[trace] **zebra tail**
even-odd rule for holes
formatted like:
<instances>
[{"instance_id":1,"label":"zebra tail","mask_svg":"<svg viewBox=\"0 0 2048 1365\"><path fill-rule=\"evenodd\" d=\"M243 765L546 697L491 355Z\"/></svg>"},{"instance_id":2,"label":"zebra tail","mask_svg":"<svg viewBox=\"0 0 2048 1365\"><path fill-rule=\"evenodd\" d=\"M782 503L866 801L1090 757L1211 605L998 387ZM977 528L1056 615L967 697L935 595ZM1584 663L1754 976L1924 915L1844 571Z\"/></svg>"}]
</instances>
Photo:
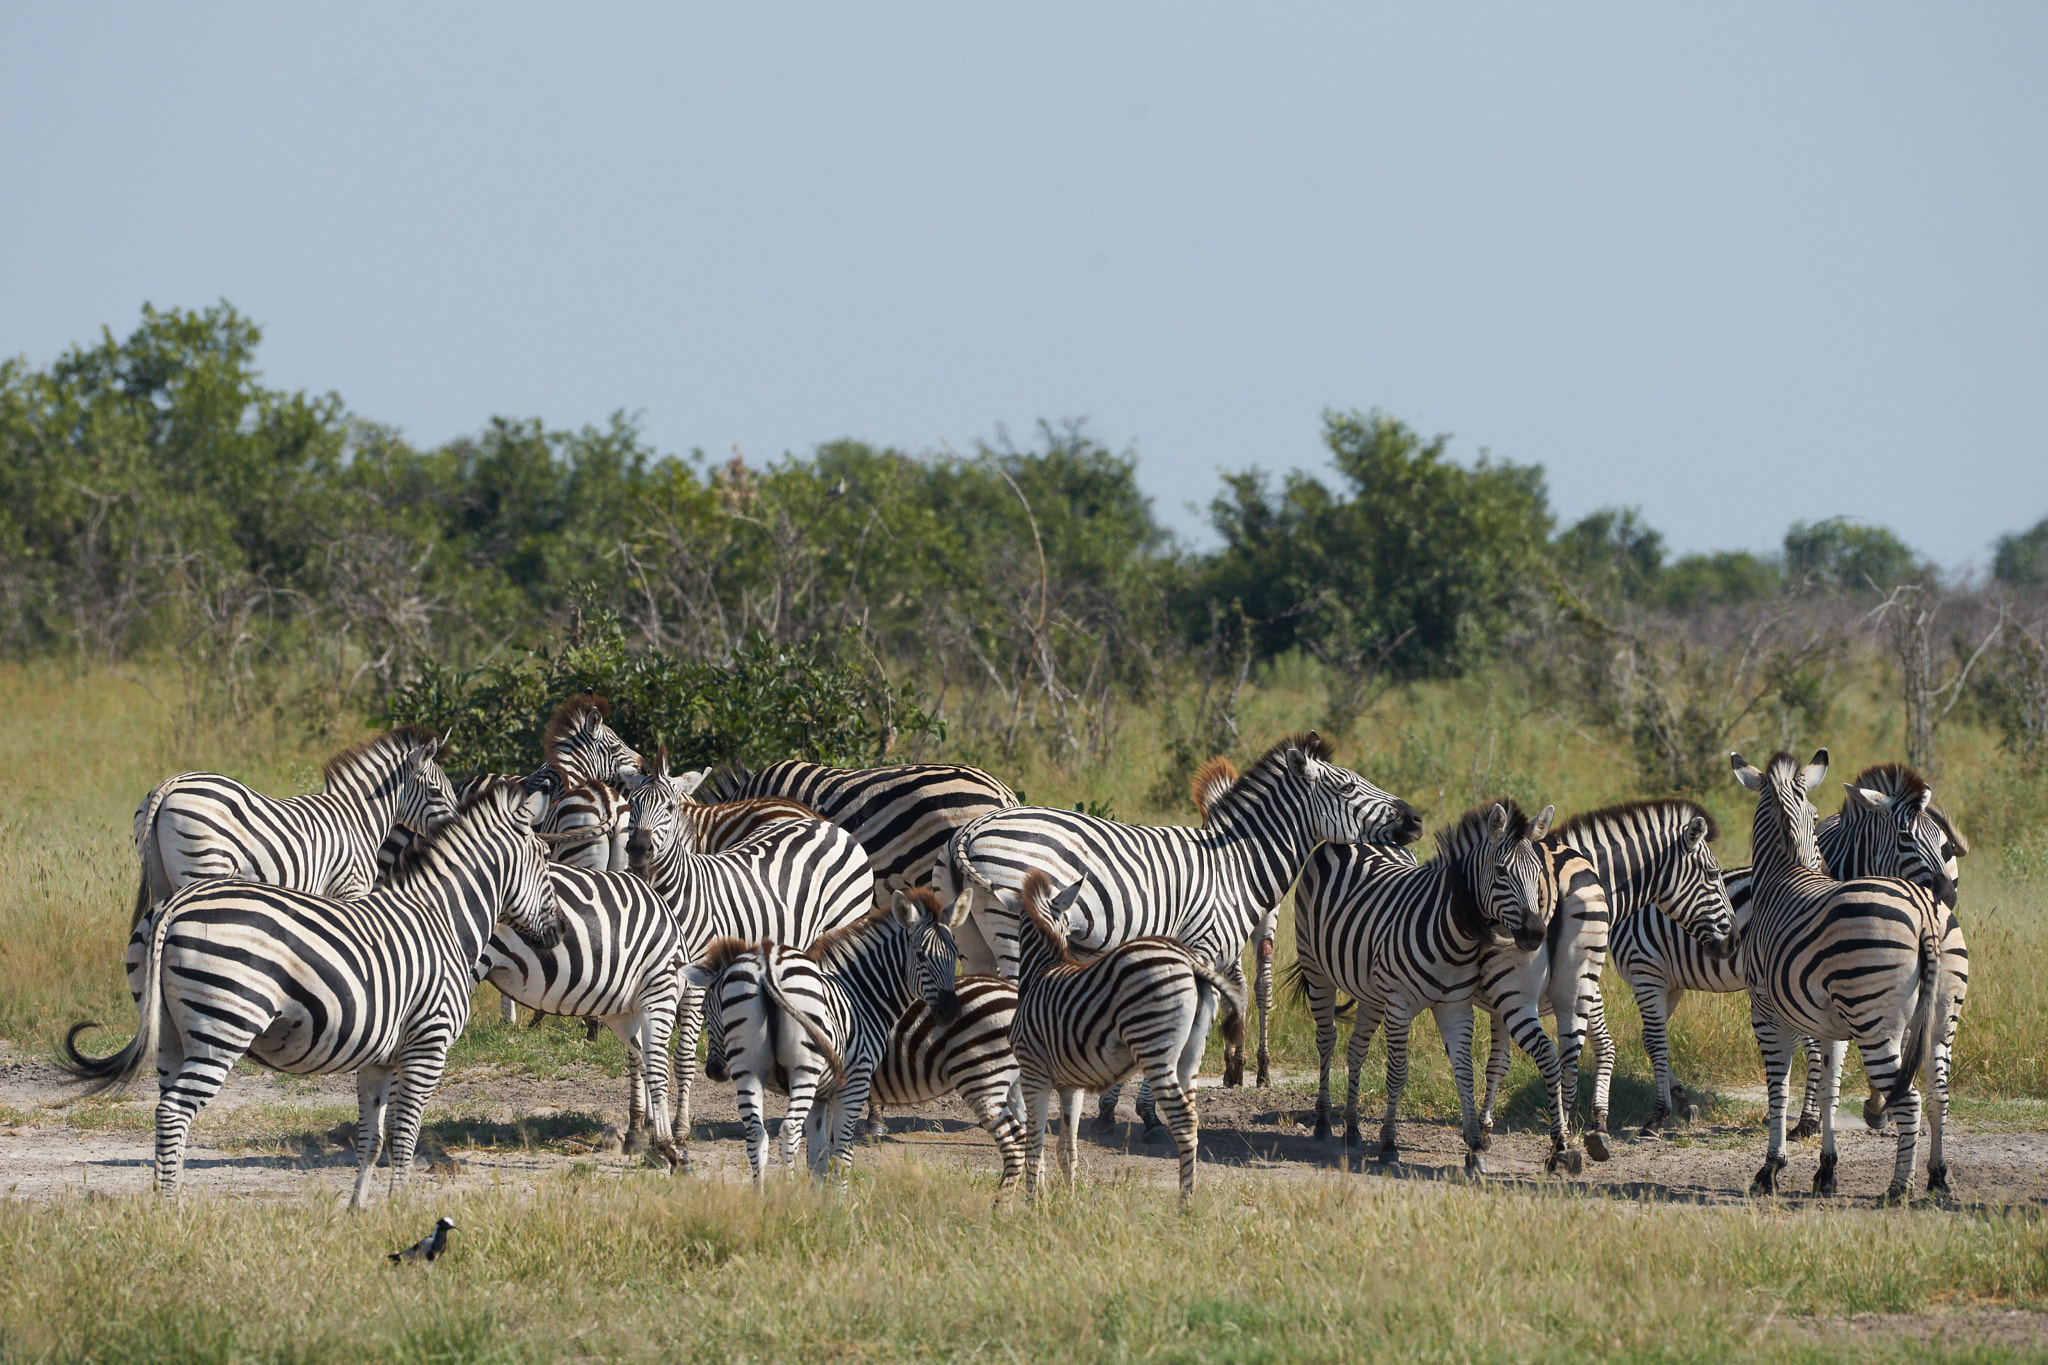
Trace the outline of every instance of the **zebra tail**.
<instances>
[{"instance_id":1,"label":"zebra tail","mask_svg":"<svg viewBox=\"0 0 2048 1365\"><path fill-rule=\"evenodd\" d=\"M1281 989L1298 1004L1308 1008L1310 1002L1308 988L1299 955L1284 966L1276 969ZM1334 1017L1343 1017L1355 1007L1355 1000L1344 1000L1334 1010Z\"/></svg>"},{"instance_id":2,"label":"zebra tail","mask_svg":"<svg viewBox=\"0 0 2048 1365\"><path fill-rule=\"evenodd\" d=\"M148 1065L153 1066L159 1046L162 1010L161 971L163 948L170 923L177 917L173 910L160 914L153 928L145 961L143 987L137 1002L138 1021L135 1035L128 1044L114 1054L94 1059L79 1052L76 1040L83 1031L100 1027L98 1020L75 1023L65 1035L58 1066L83 1085L83 1094L94 1095L127 1086Z\"/></svg>"},{"instance_id":3,"label":"zebra tail","mask_svg":"<svg viewBox=\"0 0 2048 1365\"><path fill-rule=\"evenodd\" d=\"M162 783L151 791L138 815L134 831L140 866L140 880L130 928L131 934L148 914L155 903L151 888L156 881L168 883L168 873L164 870L156 833L156 820L169 783ZM153 866L159 877L152 879Z\"/></svg>"},{"instance_id":4,"label":"zebra tail","mask_svg":"<svg viewBox=\"0 0 2048 1365\"><path fill-rule=\"evenodd\" d=\"M774 958L770 955L764 962L763 980L773 1006L797 1022L826 1057L830 1066L836 1086L843 1087L847 1081L844 1060L830 1037L807 1012L797 1008L784 992L774 965Z\"/></svg>"},{"instance_id":5,"label":"zebra tail","mask_svg":"<svg viewBox=\"0 0 2048 1365\"><path fill-rule=\"evenodd\" d=\"M1244 1035L1244 1001L1236 983L1223 973L1204 963L1190 962L1198 981L1205 982L1217 991L1221 1002L1221 1026L1226 1042L1233 1047L1241 1047Z\"/></svg>"},{"instance_id":6,"label":"zebra tail","mask_svg":"<svg viewBox=\"0 0 2048 1365\"><path fill-rule=\"evenodd\" d=\"M1893 1108L1906 1097L1922 1065L1934 1052L1933 1031L1939 1024L1942 1012L1936 1008L1940 985L1941 957L1939 943L1930 932L1923 930L1919 944L1920 994L1902 1045L1903 1056L1890 1088L1884 1097L1885 1109Z\"/></svg>"}]
</instances>

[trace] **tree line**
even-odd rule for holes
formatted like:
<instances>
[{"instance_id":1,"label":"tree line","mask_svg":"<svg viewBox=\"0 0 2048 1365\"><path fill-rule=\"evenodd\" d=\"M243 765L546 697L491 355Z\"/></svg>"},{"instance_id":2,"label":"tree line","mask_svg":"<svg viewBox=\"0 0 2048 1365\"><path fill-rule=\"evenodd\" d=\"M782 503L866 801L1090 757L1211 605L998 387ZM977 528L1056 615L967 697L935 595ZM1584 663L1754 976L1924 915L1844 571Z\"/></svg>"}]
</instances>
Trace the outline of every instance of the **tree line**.
<instances>
[{"instance_id":1,"label":"tree line","mask_svg":"<svg viewBox=\"0 0 2048 1365\"><path fill-rule=\"evenodd\" d=\"M153 651L178 661L193 719L290 704L312 719L372 711L475 728L598 676L663 712L648 722L697 757L761 757L779 746L859 762L908 739L1009 752L1031 743L1077 763L1108 755L1127 701L1152 697L1173 708L1189 755L1232 745L1235 699L1258 666L1294 653L1317 661L1340 730L1385 686L1498 666L1504 654L1594 722L1628 737L1658 788L1696 784L1730 725L1763 709L1793 725L1856 640L1904 663L1900 694L1927 716L1971 705L2030 757L2048 748L2048 519L2000 541L1988 584L1951 586L1892 531L1837 518L1789 527L1780 554L1671 554L1637 509L1609 508L1557 526L1541 467L1486 456L1466 465L1394 417L1375 411L1325 414L1333 474L1229 474L1210 511L1219 547L1192 552L1162 529L1136 482L1136 461L1068 422L959 453L913 453L846 440L760 462L658 453L626 414L572 431L507 417L431 450L349 410L339 396L266 388L257 365L260 329L226 304L200 310L146 308L132 333L73 347L46 367L0 362L0 649L113 661ZM744 716L713 695L754 698Z\"/></svg>"}]
</instances>

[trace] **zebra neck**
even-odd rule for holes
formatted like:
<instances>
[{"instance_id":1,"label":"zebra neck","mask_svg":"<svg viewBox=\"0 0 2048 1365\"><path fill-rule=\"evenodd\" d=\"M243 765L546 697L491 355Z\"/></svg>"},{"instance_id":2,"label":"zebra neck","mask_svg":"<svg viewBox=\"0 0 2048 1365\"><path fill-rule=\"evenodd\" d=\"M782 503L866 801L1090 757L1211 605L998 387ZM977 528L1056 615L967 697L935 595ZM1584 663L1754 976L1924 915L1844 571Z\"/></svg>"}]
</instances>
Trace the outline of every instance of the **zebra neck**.
<instances>
[{"instance_id":1,"label":"zebra neck","mask_svg":"<svg viewBox=\"0 0 2048 1365\"><path fill-rule=\"evenodd\" d=\"M424 864L412 871L397 889L410 902L445 920L460 957L473 970L482 961L498 921L506 878L505 851L479 840L457 857L445 843L428 850Z\"/></svg>"},{"instance_id":2,"label":"zebra neck","mask_svg":"<svg viewBox=\"0 0 2048 1365\"><path fill-rule=\"evenodd\" d=\"M1464 948L1475 948L1492 937L1472 882L1470 857L1461 851L1443 853L1420 869L1421 874L1435 878L1438 886L1430 894L1430 903L1440 906L1454 936Z\"/></svg>"},{"instance_id":3,"label":"zebra neck","mask_svg":"<svg viewBox=\"0 0 2048 1365\"><path fill-rule=\"evenodd\" d=\"M834 941L819 957L819 967L834 978L858 1005L892 1024L920 998L918 992L904 980L900 965L903 952L903 930L891 921L882 921L855 939Z\"/></svg>"},{"instance_id":4,"label":"zebra neck","mask_svg":"<svg viewBox=\"0 0 2048 1365\"><path fill-rule=\"evenodd\" d=\"M397 822L399 756L387 753L380 745L361 756L356 765L334 775L319 795L330 807L361 828L373 844L382 842Z\"/></svg>"},{"instance_id":5,"label":"zebra neck","mask_svg":"<svg viewBox=\"0 0 2048 1365\"><path fill-rule=\"evenodd\" d=\"M1860 849L1856 831L1851 828L1839 812L1818 823L1816 834L1816 842L1824 868L1837 878L1845 877L1857 860L1852 856Z\"/></svg>"},{"instance_id":6,"label":"zebra neck","mask_svg":"<svg viewBox=\"0 0 2048 1365\"><path fill-rule=\"evenodd\" d=\"M1609 913L1617 919L1655 904L1671 874L1671 863L1681 832L1658 826L1650 838L1631 837L1628 832L1602 824L1590 830L1575 830L1570 843L1552 844L1578 853L1590 862L1606 896Z\"/></svg>"},{"instance_id":7,"label":"zebra neck","mask_svg":"<svg viewBox=\"0 0 2048 1365\"><path fill-rule=\"evenodd\" d=\"M1235 908L1248 925L1256 925L1296 881L1319 840L1312 835L1298 805L1281 799L1277 789L1269 788L1257 800L1218 812L1212 824L1197 836L1211 850L1224 874L1223 904Z\"/></svg>"}]
</instances>

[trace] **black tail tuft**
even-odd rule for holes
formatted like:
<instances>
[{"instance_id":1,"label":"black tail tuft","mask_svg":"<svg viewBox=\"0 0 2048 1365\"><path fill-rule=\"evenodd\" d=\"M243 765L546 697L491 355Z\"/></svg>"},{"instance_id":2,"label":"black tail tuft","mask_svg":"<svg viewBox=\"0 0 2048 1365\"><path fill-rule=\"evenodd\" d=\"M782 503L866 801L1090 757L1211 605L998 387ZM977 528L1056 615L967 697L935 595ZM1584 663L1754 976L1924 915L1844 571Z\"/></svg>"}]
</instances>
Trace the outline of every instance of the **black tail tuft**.
<instances>
[{"instance_id":1,"label":"black tail tuft","mask_svg":"<svg viewBox=\"0 0 2048 1365\"><path fill-rule=\"evenodd\" d=\"M1899 1104L1909 1092L1927 1054L1927 1038L1937 1001L1940 966L1940 947L1930 935L1922 933L1919 946L1920 993L1913 1016L1902 1040L1900 1066L1884 1099L1887 1110Z\"/></svg>"},{"instance_id":2,"label":"black tail tuft","mask_svg":"<svg viewBox=\"0 0 2048 1365\"><path fill-rule=\"evenodd\" d=\"M1294 1000L1306 1007L1311 1002L1299 955L1277 970L1281 989ZM1356 1000L1340 1000L1333 1012L1334 1017L1343 1018L1355 1008Z\"/></svg>"}]
</instances>

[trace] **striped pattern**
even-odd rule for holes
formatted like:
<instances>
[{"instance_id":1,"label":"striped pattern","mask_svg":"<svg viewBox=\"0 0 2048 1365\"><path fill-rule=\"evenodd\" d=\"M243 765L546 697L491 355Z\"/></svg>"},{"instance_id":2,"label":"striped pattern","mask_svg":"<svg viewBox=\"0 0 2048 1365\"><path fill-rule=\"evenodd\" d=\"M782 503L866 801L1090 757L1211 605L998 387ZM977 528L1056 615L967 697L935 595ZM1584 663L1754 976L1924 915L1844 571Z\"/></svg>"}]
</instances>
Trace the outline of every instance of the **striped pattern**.
<instances>
[{"instance_id":1,"label":"striped pattern","mask_svg":"<svg viewBox=\"0 0 2048 1365\"><path fill-rule=\"evenodd\" d=\"M1733 912L1720 868L1710 847L1717 830L1704 808L1687 800L1636 801L1575 816L1537 845L1549 872L1556 908L1545 943L1532 953L1499 944L1483 950L1477 1004L1492 1017L1491 1046L1480 1116L1482 1131L1491 1134L1496 1095L1510 1063L1510 1041L1519 1042L1547 1011L1555 1016L1561 1085L1560 1108L1569 1120L1575 1110L1578 1062L1589 1036L1596 1048L1596 1071L1586 1149L1597 1161L1609 1159L1607 1116L1616 1049L1605 1022L1600 984L1613 922L1662 906L1675 930L1697 944L1704 956L1732 960L1736 947Z\"/></svg>"},{"instance_id":2,"label":"striped pattern","mask_svg":"<svg viewBox=\"0 0 2048 1365\"><path fill-rule=\"evenodd\" d=\"M628 850L634 871L651 884L676 922L683 963L699 962L712 940L727 936L748 944L769 941L801 949L829 931L854 923L874 908L873 876L866 851L842 828L820 820L778 819L736 846L719 853L697 852L694 823L685 818L663 755L631 795L633 831ZM687 1137L690 1123L689 1098L695 1075L698 1034L703 1024L702 993L692 986L682 992L675 1035L677 1132Z\"/></svg>"},{"instance_id":3,"label":"striped pattern","mask_svg":"<svg viewBox=\"0 0 2048 1365\"><path fill-rule=\"evenodd\" d=\"M1078 1124L1085 1090L1102 1090L1141 1070L1158 1105L1164 1110L1178 1155L1181 1199L1185 1202L1195 1188L1199 1144L1194 1079L1217 1008L1223 1008L1226 1039L1242 1041L1242 999L1236 984L1174 939L1148 936L1123 942L1085 963L1072 954L1069 943L1085 922L1074 908L1082 890L1077 882L1057 894L1044 872L1032 871L1020 889L1025 928L1020 947L1017 1009L1011 1033L1025 1109L1026 1195L1031 1200L1042 1177L1045 1132L1051 1095L1056 1089L1061 1100L1060 1166L1070 1187L1076 1174Z\"/></svg>"},{"instance_id":4,"label":"striped pattern","mask_svg":"<svg viewBox=\"0 0 2048 1365\"><path fill-rule=\"evenodd\" d=\"M1804 769L1789 754L1776 753L1762 772L1732 755L1736 779L1759 797L1753 828L1752 907L1740 958L1770 1095L1769 1142L1765 1160L1752 1183L1752 1193L1771 1193L1785 1165L1787 1076L1796 1041L1805 1036L1823 1044L1828 1055L1821 1110L1822 1153L1813 1192L1835 1192L1834 1102L1846 1043L1857 1045L1872 1091L1864 1115L1875 1127L1888 1110L1895 1117L1898 1139L1889 1200L1908 1196L1914 1169L1921 1103L1914 1079L1924 1062L1938 1091L1944 1088L1955 1017L1967 989L1967 954L1954 913L1923 886L1889 877L1834 881L1821 866L1809 794L1825 776L1827 756L1824 749ZM1941 1142L1946 1102L1930 1104L1929 1189L1945 1190L1948 1176Z\"/></svg>"},{"instance_id":5,"label":"striped pattern","mask_svg":"<svg viewBox=\"0 0 2048 1365\"><path fill-rule=\"evenodd\" d=\"M957 1017L959 1004L954 985L958 954L948 922L953 916L928 889L894 893L889 907L872 909L861 921L823 936L804 953L770 941L746 947L725 939L712 946L703 965L685 969L692 986L715 991L748 1150L750 1175L758 1183L765 1175L768 1148L762 1101L764 1090L775 1089L789 1097L781 1138L792 1174L798 1140L809 1138L809 1165L820 1180L835 1163L844 1184L851 1171L853 1137L893 1029L912 1005L922 999L943 1023Z\"/></svg>"},{"instance_id":6,"label":"striped pattern","mask_svg":"<svg viewBox=\"0 0 2048 1365\"><path fill-rule=\"evenodd\" d=\"M1958 860L1968 854L1968 843L1933 801L1930 787L1917 772L1898 763L1884 763L1865 768L1853 781L1843 808L1818 824L1815 836L1824 865L1837 880L1871 876L1904 878L1937 890L1939 881L1927 868L1928 857L1940 856L1940 875L1953 887L1959 876ZM1612 949L1615 965L1635 997L1643 1024L1643 1042L1657 1080L1657 1103L1642 1129L1645 1135L1660 1129L1673 1114L1689 1116L1692 1109L1670 1066L1668 1023L1686 991L1732 993L1746 989L1739 960L1713 958L1696 940L1663 915L1623 916L1613 930ZM1820 1047L1805 1039L1808 1078L1801 1115L1787 1137L1797 1139L1817 1133L1824 1062ZM1727 888L1740 935L1749 920L1751 869L1741 866L1727 871ZM1903 837L1885 813L1898 798L1923 803L1915 818L1916 828Z\"/></svg>"},{"instance_id":7,"label":"striped pattern","mask_svg":"<svg viewBox=\"0 0 2048 1365\"><path fill-rule=\"evenodd\" d=\"M1420 865L1405 851L1334 845L1316 851L1295 890L1296 980L1316 1020L1320 1075L1315 1136L1331 1137L1330 1071L1337 1035L1337 998L1340 992L1356 1001L1356 1018L1347 1052L1346 1146L1360 1141L1357 1106L1360 1076L1374 1033L1384 1025L1387 1039L1386 1100L1378 1157L1387 1164L1398 1160L1396 1117L1407 1078L1408 1031L1416 1014L1431 1010L1457 1078L1467 1170L1483 1172L1485 1141L1473 1097L1473 1008L1485 949L1505 937L1527 952L1543 945L1552 911L1550 873L1535 844L1547 831L1552 812L1547 807L1532 823L1512 801L1474 808L1437 837L1437 857ZM1553 1096L1551 1168L1575 1165L1565 1147L1556 1050L1539 1028L1525 1044Z\"/></svg>"},{"instance_id":8,"label":"striped pattern","mask_svg":"<svg viewBox=\"0 0 2048 1365\"><path fill-rule=\"evenodd\" d=\"M557 772L565 791L584 783L596 782L619 788L642 773L641 757L608 726L609 703L601 697L585 694L566 700L552 717L544 733L543 747L548 764Z\"/></svg>"},{"instance_id":9,"label":"striped pattern","mask_svg":"<svg viewBox=\"0 0 2048 1365\"><path fill-rule=\"evenodd\" d=\"M176 1194L190 1124L244 1055L293 1075L356 1072L360 1110L354 1207L363 1202L390 1106L394 1193L409 1176L423 1106L439 1084L449 1046L468 1020L470 994L495 926L506 921L544 946L554 941L559 927L542 849L530 828L540 802L517 788L493 784L474 796L439 830L418 842L397 869L393 885L352 901L254 883L211 881L192 885L165 902L153 918L135 1039L110 1058L86 1058L75 1043L88 1024L75 1025L64 1042L70 1072L95 1092L125 1084L155 1062L161 1095L156 1112L156 1178L165 1197Z\"/></svg>"},{"instance_id":10,"label":"striped pattern","mask_svg":"<svg viewBox=\"0 0 2048 1365\"><path fill-rule=\"evenodd\" d=\"M958 1016L949 1023L940 1021L937 1012L920 998L897 1023L875 1072L870 1097L875 1106L915 1106L957 1093L995 1140L1003 1164L996 1203L1005 1203L1026 1166L1019 1073L1010 1038L1019 993L1015 984L991 975L971 975L957 979Z\"/></svg>"},{"instance_id":11,"label":"striped pattern","mask_svg":"<svg viewBox=\"0 0 2048 1365\"><path fill-rule=\"evenodd\" d=\"M681 952L677 924L667 904L644 879L627 873L601 872L550 862L548 876L562 922L559 940L545 949L515 932L500 930L489 939L482 973L509 1004L525 1005L540 1014L595 1019L618 1035L628 1048L629 1114L626 1151L638 1151L651 1133L654 1149L673 1168L688 1165L687 1150L675 1142L670 1126L668 1049L678 1010Z\"/></svg>"},{"instance_id":12,"label":"striped pattern","mask_svg":"<svg viewBox=\"0 0 2048 1365\"><path fill-rule=\"evenodd\" d=\"M979 768L948 764L895 765L863 769L844 769L796 760L775 763L758 774L737 766L713 777L712 788L718 801L777 796L800 803L854 835L872 860L878 904L897 891L928 884L957 831L989 812L1017 807L1017 798L1007 786Z\"/></svg>"}]
</instances>

